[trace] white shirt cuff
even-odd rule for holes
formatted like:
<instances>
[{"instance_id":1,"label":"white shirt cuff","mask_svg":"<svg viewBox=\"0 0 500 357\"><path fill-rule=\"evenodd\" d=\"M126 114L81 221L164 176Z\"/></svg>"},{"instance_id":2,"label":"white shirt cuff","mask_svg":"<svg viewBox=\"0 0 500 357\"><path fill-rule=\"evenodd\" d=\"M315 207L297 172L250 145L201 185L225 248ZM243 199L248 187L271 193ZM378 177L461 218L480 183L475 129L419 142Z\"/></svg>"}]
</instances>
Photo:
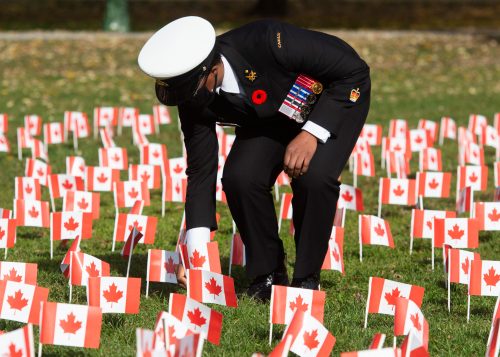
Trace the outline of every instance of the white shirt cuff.
<instances>
[{"instance_id":1,"label":"white shirt cuff","mask_svg":"<svg viewBox=\"0 0 500 357\"><path fill-rule=\"evenodd\" d=\"M315 136L321 143L326 143L326 142L331 135L330 132L321 126L313 122L309 121L307 121L302 128L302 130L304 130Z\"/></svg>"},{"instance_id":2,"label":"white shirt cuff","mask_svg":"<svg viewBox=\"0 0 500 357\"><path fill-rule=\"evenodd\" d=\"M187 229L185 243L190 245L192 241L195 244L199 244L206 243L210 242L210 229L206 227L195 227L197 228L192 228L188 230Z\"/></svg>"}]
</instances>

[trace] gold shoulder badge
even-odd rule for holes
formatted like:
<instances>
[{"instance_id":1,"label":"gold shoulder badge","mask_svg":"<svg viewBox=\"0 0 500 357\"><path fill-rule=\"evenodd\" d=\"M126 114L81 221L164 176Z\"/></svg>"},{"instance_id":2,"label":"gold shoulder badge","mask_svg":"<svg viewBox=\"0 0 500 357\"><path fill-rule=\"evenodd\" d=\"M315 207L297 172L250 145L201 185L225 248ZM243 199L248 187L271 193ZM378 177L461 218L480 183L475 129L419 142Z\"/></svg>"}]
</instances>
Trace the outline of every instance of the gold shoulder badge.
<instances>
[{"instance_id":1,"label":"gold shoulder badge","mask_svg":"<svg viewBox=\"0 0 500 357\"><path fill-rule=\"evenodd\" d=\"M250 70L245 70L245 78L246 78L252 82L257 78L257 73L254 71L252 70L248 71Z\"/></svg>"},{"instance_id":2,"label":"gold shoulder badge","mask_svg":"<svg viewBox=\"0 0 500 357\"><path fill-rule=\"evenodd\" d=\"M350 98L348 99L352 102L356 102L359 99L360 95L360 93L359 88L355 88L357 89L352 89L350 93Z\"/></svg>"},{"instance_id":3,"label":"gold shoulder badge","mask_svg":"<svg viewBox=\"0 0 500 357\"><path fill-rule=\"evenodd\" d=\"M323 86L320 82L316 82L312 84L311 87L312 92L317 95L321 93L323 90Z\"/></svg>"},{"instance_id":4,"label":"gold shoulder badge","mask_svg":"<svg viewBox=\"0 0 500 357\"><path fill-rule=\"evenodd\" d=\"M279 32L278 31L276 35L277 41L277 46L278 48L282 48L281 37L281 33Z\"/></svg>"}]
</instances>

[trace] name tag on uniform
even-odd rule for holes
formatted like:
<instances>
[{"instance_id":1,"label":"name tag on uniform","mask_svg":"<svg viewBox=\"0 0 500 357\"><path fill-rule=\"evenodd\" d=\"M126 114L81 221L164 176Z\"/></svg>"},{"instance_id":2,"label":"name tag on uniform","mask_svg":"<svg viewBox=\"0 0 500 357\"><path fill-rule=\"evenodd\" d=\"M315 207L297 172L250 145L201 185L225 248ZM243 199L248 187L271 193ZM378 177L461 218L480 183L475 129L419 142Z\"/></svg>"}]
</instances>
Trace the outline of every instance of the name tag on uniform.
<instances>
[{"instance_id":1,"label":"name tag on uniform","mask_svg":"<svg viewBox=\"0 0 500 357\"><path fill-rule=\"evenodd\" d=\"M293 85L279 109L280 112L298 123L303 123L307 118L314 104L317 100L318 95L322 93L323 87L321 83L306 75L300 74Z\"/></svg>"}]
</instances>

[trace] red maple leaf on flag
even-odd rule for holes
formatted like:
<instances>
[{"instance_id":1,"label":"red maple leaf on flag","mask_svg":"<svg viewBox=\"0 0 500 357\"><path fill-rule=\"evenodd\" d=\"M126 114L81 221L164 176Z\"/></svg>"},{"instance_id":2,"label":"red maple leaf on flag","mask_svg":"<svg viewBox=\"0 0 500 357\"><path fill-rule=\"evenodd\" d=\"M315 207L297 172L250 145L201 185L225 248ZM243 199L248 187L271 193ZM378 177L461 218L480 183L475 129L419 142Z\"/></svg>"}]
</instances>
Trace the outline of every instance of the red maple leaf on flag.
<instances>
[{"instance_id":1,"label":"red maple leaf on flag","mask_svg":"<svg viewBox=\"0 0 500 357\"><path fill-rule=\"evenodd\" d=\"M77 203L78 207L83 210L87 209L89 204L90 203L86 202L85 198L82 198L82 200L78 202Z\"/></svg>"},{"instance_id":2,"label":"red maple leaf on flag","mask_svg":"<svg viewBox=\"0 0 500 357\"><path fill-rule=\"evenodd\" d=\"M175 173L179 174L183 171L183 167L181 166L177 163L175 167L173 169Z\"/></svg>"},{"instance_id":3,"label":"red maple leaf on flag","mask_svg":"<svg viewBox=\"0 0 500 357\"><path fill-rule=\"evenodd\" d=\"M469 269L470 262L467 256L465 260L461 265L461 267L465 275L466 274L467 276Z\"/></svg>"},{"instance_id":4,"label":"red maple leaf on flag","mask_svg":"<svg viewBox=\"0 0 500 357\"><path fill-rule=\"evenodd\" d=\"M400 292L397 286L396 288L392 289L391 293L387 292L388 293L385 293L384 297L389 305L393 305L392 308L394 309L396 304L397 298L400 297Z\"/></svg>"},{"instance_id":5,"label":"red maple leaf on flag","mask_svg":"<svg viewBox=\"0 0 500 357\"><path fill-rule=\"evenodd\" d=\"M421 136L417 136L414 140L415 140L415 143L419 144L423 142L423 138Z\"/></svg>"},{"instance_id":6,"label":"red maple leaf on flag","mask_svg":"<svg viewBox=\"0 0 500 357\"><path fill-rule=\"evenodd\" d=\"M11 309L20 311L25 307L26 307L28 303L28 299L23 298L23 294L21 290L17 290L13 295L7 297L7 301L9 304Z\"/></svg>"},{"instance_id":7,"label":"red maple leaf on flag","mask_svg":"<svg viewBox=\"0 0 500 357\"><path fill-rule=\"evenodd\" d=\"M145 170L141 176L140 176L143 182L148 182L150 177L150 176Z\"/></svg>"},{"instance_id":8,"label":"red maple leaf on flag","mask_svg":"<svg viewBox=\"0 0 500 357\"><path fill-rule=\"evenodd\" d=\"M431 221L427 221L426 224L430 230L431 228L432 230L432 222Z\"/></svg>"},{"instance_id":9,"label":"red maple leaf on flag","mask_svg":"<svg viewBox=\"0 0 500 357\"><path fill-rule=\"evenodd\" d=\"M192 256L189 258L190 264L191 262L192 267L197 268L201 268L204 264L206 260L206 257L202 255L195 249Z\"/></svg>"},{"instance_id":10,"label":"red maple leaf on flag","mask_svg":"<svg viewBox=\"0 0 500 357\"><path fill-rule=\"evenodd\" d=\"M488 271L488 274L483 274L483 278L487 286L490 286L490 291L492 287L496 287L497 284L500 279L500 275L496 274L496 271L492 265Z\"/></svg>"},{"instance_id":11,"label":"red maple leaf on flag","mask_svg":"<svg viewBox=\"0 0 500 357\"><path fill-rule=\"evenodd\" d=\"M25 187L25 191L29 194L33 191L33 189L29 184Z\"/></svg>"},{"instance_id":12,"label":"red maple leaf on flag","mask_svg":"<svg viewBox=\"0 0 500 357\"><path fill-rule=\"evenodd\" d=\"M160 154L157 150L153 152L152 155L154 158L158 158L160 155Z\"/></svg>"},{"instance_id":13,"label":"red maple leaf on flag","mask_svg":"<svg viewBox=\"0 0 500 357\"><path fill-rule=\"evenodd\" d=\"M406 191L402 189L400 185L398 185L396 189L393 190L394 194L399 197L400 195L401 197L404 193Z\"/></svg>"},{"instance_id":14,"label":"red maple leaf on flag","mask_svg":"<svg viewBox=\"0 0 500 357\"><path fill-rule=\"evenodd\" d=\"M435 157L434 156L430 156L429 159L433 164L435 160Z\"/></svg>"},{"instance_id":15,"label":"red maple leaf on flag","mask_svg":"<svg viewBox=\"0 0 500 357\"><path fill-rule=\"evenodd\" d=\"M475 173L474 171L472 174L472 175L469 176L469 180L474 183L475 182L477 181L478 177Z\"/></svg>"},{"instance_id":16,"label":"red maple leaf on flag","mask_svg":"<svg viewBox=\"0 0 500 357\"><path fill-rule=\"evenodd\" d=\"M116 162L120 161L120 157L116 152L115 154L112 158L112 160Z\"/></svg>"},{"instance_id":17,"label":"red maple leaf on flag","mask_svg":"<svg viewBox=\"0 0 500 357\"><path fill-rule=\"evenodd\" d=\"M318 335L317 329L316 329L309 332L305 331L303 337L304 341L304 345L310 350L311 350L315 349L319 344L319 342L316 338Z\"/></svg>"},{"instance_id":18,"label":"red maple leaf on flag","mask_svg":"<svg viewBox=\"0 0 500 357\"><path fill-rule=\"evenodd\" d=\"M374 134L373 133L369 131L369 133L368 131L366 135L368 135L366 136L370 138L373 137Z\"/></svg>"},{"instance_id":19,"label":"red maple leaf on flag","mask_svg":"<svg viewBox=\"0 0 500 357\"><path fill-rule=\"evenodd\" d=\"M196 325L200 327L204 325L206 322L206 318L204 318L199 308L195 308L193 311L189 311L187 312L187 316L192 324Z\"/></svg>"},{"instance_id":20,"label":"red maple leaf on flag","mask_svg":"<svg viewBox=\"0 0 500 357\"><path fill-rule=\"evenodd\" d=\"M222 288L221 286L217 284L216 280L213 277L209 280L210 281L205 283L205 287L210 293L210 294L214 295L214 298L220 294L222 290Z\"/></svg>"},{"instance_id":21,"label":"red maple leaf on flag","mask_svg":"<svg viewBox=\"0 0 500 357\"><path fill-rule=\"evenodd\" d=\"M85 269L89 277L99 277L100 271L97 269L95 264L93 260L90 265L86 266L86 268Z\"/></svg>"},{"instance_id":22,"label":"red maple leaf on flag","mask_svg":"<svg viewBox=\"0 0 500 357\"><path fill-rule=\"evenodd\" d=\"M68 221L63 224L65 229L69 231L74 231L79 227L79 223L75 221L73 217L70 217Z\"/></svg>"},{"instance_id":23,"label":"red maple leaf on flag","mask_svg":"<svg viewBox=\"0 0 500 357\"><path fill-rule=\"evenodd\" d=\"M135 188L136 187L132 187L131 191L128 192L129 197L133 198L131 199L137 198L137 197L139 193Z\"/></svg>"},{"instance_id":24,"label":"red maple leaf on flag","mask_svg":"<svg viewBox=\"0 0 500 357\"><path fill-rule=\"evenodd\" d=\"M62 183L62 187L66 189L66 190L70 190L73 186L73 184L67 179Z\"/></svg>"},{"instance_id":25,"label":"red maple leaf on flag","mask_svg":"<svg viewBox=\"0 0 500 357\"><path fill-rule=\"evenodd\" d=\"M164 262L164 267L168 274L175 274L175 265L173 260L172 257L168 257L170 258L166 261L168 262Z\"/></svg>"},{"instance_id":26,"label":"red maple leaf on flag","mask_svg":"<svg viewBox=\"0 0 500 357\"><path fill-rule=\"evenodd\" d=\"M53 134L53 136L57 137L59 134L58 130L54 130L52 134Z\"/></svg>"},{"instance_id":27,"label":"red maple leaf on flag","mask_svg":"<svg viewBox=\"0 0 500 357\"><path fill-rule=\"evenodd\" d=\"M14 343L10 343L8 353L2 356L9 357L23 357L23 350L20 348L19 350L15 349L17 348L15 344Z\"/></svg>"},{"instance_id":28,"label":"red maple leaf on flag","mask_svg":"<svg viewBox=\"0 0 500 357\"><path fill-rule=\"evenodd\" d=\"M495 208L491 211L492 212L488 214L488 218L493 222L497 222L500 218L500 213L498 213L496 208Z\"/></svg>"},{"instance_id":29,"label":"red maple leaf on flag","mask_svg":"<svg viewBox=\"0 0 500 357\"><path fill-rule=\"evenodd\" d=\"M393 149L394 151L398 151L402 150L402 148L398 143Z\"/></svg>"},{"instance_id":30,"label":"red maple leaf on flag","mask_svg":"<svg viewBox=\"0 0 500 357\"><path fill-rule=\"evenodd\" d=\"M131 232L135 226L136 230L137 228L137 231L141 232L143 227L141 226L139 226L139 224L138 220L135 220L133 224L134 225L129 225L128 227Z\"/></svg>"},{"instance_id":31,"label":"red maple leaf on flag","mask_svg":"<svg viewBox=\"0 0 500 357\"><path fill-rule=\"evenodd\" d=\"M0 240L2 240L5 234L5 230L3 230L0 226Z\"/></svg>"},{"instance_id":32,"label":"red maple leaf on flag","mask_svg":"<svg viewBox=\"0 0 500 357\"><path fill-rule=\"evenodd\" d=\"M430 182L428 184L431 189L435 189L439 186L439 182L435 180L437 179L433 178L434 179Z\"/></svg>"},{"instance_id":33,"label":"red maple leaf on flag","mask_svg":"<svg viewBox=\"0 0 500 357\"><path fill-rule=\"evenodd\" d=\"M381 237L385 235L385 231L379 222L378 224L374 229L375 233L380 236L381 236Z\"/></svg>"},{"instance_id":34,"label":"red maple leaf on flag","mask_svg":"<svg viewBox=\"0 0 500 357\"><path fill-rule=\"evenodd\" d=\"M415 315L410 315L410 319L414 327L419 331L423 328L422 327L419 321L419 317L418 313L413 314Z\"/></svg>"},{"instance_id":35,"label":"red maple leaf on flag","mask_svg":"<svg viewBox=\"0 0 500 357\"><path fill-rule=\"evenodd\" d=\"M36 172L39 176L43 176L44 174L44 170L41 168L39 168Z\"/></svg>"},{"instance_id":36,"label":"red maple leaf on flag","mask_svg":"<svg viewBox=\"0 0 500 357\"><path fill-rule=\"evenodd\" d=\"M37 218L39 214L39 213L34 206L33 206L31 210L28 211L28 214L33 218Z\"/></svg>"},{"instance_id":37,"label":"red maple leaf on flag","mask_svg":"<svg viewBox=\"0 0 500 357\"><path fill-rule=\"evenodd\" d=\"M353 197L349 191L346 191L342 196L343 199L347 202L351 202L353 198Z\"/></svg>"},{"instance_id":38,"label":"red maple leaf on flag","mask_svg":"<svg viewBox=\"0 0 500 357\"><path fill-rule=\"evenodd\" d=\"M80 164L79 169L81 172L84 172L85 168L82 164L81 166Z\"/></svg>"},{"instance_id":39,"label":"red maple leaf on flag","mask_svg":"<svg viewBox=\"0 0 500 357\"><path fill-rule=\"evenodd\" d=\"M175 336L175 326L171 325L171 327L169 324L168 328L169 338L169 343L172 345L176 344L178 340Z\"/></svg>"},{"instance_id":40,"label":"red maple leaf on flag","mask_svg":"<svg viewBox=\"0 0 500 357\"><path fill-rule=\"evenodd\" d=\"M63 329L64 333L68 333L75 334L81 327L82 323L81 321L77 321L75 316L72 312L67 315L66 319L64 319L60 320L59 324L62 329Z\"/></svg>"},{"instance_id":41,"label":"red maple leaf on flag","mask_svg":"<svg viewBox=\"0 0 500 357\"><path fill-rule=\"evenodd\" d=\"M448 235L453 239L461 239L461 238L464 234L465 233L463 229L462 231L458 225L459 224L455 224L451 230L448 230Z\"/></svg>"},{"instance_id":42,"label":"red maple leaf on flag","mask_svg":"<svg viewBox=\"0 0 500 357\"><path fill-rule=\"evenodd\" d=\"M7 280L17 282L21 282L22 280L22 276L17 274L17 270L13 267L9 272L9 274L4 274L4 280Z\"/></svg>"},{"instance_id":43,"label":"red maple leaf on flag","mask_svg":"<svg viewBox=\"0 0 500 357\"><path fill-rule=\"evenodd\" d=\"M117 290L117 286L113 283L109 286L108 290L104 290L103 293L104 298L106 299L108 303L117 303L123 296L123 291Z\"/></svg>"},{"instance_id":44,"label":"red maple leaf on flag","mask_svg":"<svg viewBox=\"0 0 500 357\"><path fill-rule=\"evenodd\" d=\"M97 181L100 183L104 183L108 180L107 176L103 173L101 173L101 175L97 177Z\"/></svg>"},{"instance_id":45,"label":"red maple leaf on flag","mask_svg":"<svg viewBox=\"0 0 500 357\"><path fill-rule=\"evenodd\" d=\"M332 255L335 260L335 261L339 262L340 257L339 253L335 247L332 252Z\"/></svg>"},{"instance_id":46,"label":"red maple leaf on flag","mask_svg":"<svg viewBox=\"0 0 500 357\"><path fill-rule=\"evenodd\" d=\"M296 297L295 301L290 302L289 306L292 311L294 311L293 310L306 312L308 308L308 304L305 304L301 295L300 294Z\"/></svg>"}]
</instances>

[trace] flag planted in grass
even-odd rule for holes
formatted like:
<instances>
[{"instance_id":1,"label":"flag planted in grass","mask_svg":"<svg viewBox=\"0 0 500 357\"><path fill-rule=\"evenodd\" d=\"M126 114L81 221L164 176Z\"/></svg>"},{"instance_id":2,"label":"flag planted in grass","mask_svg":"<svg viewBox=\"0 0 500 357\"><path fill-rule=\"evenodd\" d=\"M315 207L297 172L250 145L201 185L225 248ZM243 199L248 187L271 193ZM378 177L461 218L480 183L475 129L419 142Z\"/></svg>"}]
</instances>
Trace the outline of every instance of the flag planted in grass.
<instances>
[{"instance_id":1,"label":"flag planted in grass","mask_svg":"<svg viewBox=\"0 0 500 357\"><path fill-rule=\"evenodd\" d=\"M2 261L0 264L0 280L7 280L26 284L37 285L37 279L38 267L36 263L14 262Z\"/></svg>"},{"instance_id":2,"label":"flag planted in grass","mask_svg":"<svg viewBox=\"0 0 500 357\"><path fill-rule=\"evenodd\" d=\"M87 288L87 298L89 306L94 306L101 307L103 313L118 313L135 314L139 313L141 278L111 277L89 277Z\"/></svg>"},{"instance_id":3,"label":"flag planted in grass","mask_svg":"<svg viewBox=\"0 0 500 357\"><path fill-rule=\"evenodd\" d=\"M23 327L0 335L0 356L13 357L30 357L35 356L33 334L33 329L31 323Z\"/></svg>"},{"instance_id":4,"label":"flag planted in grass","mask_svg":"<svg viewBox=\"0 0 500 357\"><path fill-rule=\"evenodd\" d=\"M234 286L234 281L231 277L207 271L187 269L186 271L187 281L187 295L191 298L204 303L212 303L232 307L237 307L238 304Z\"/></svg>"},{"instance_id":5,"label":"flag planted in grass","mask_svg":"<svg viewBox=\"0 0 500 357\"><path fill-rule=\"evenodd\" d=\"M0 319L10 320L38 325L39 321L40 303L48 300L49 289L33 285L7 280L0 280Z\"/></svg>"}]
</instances>

